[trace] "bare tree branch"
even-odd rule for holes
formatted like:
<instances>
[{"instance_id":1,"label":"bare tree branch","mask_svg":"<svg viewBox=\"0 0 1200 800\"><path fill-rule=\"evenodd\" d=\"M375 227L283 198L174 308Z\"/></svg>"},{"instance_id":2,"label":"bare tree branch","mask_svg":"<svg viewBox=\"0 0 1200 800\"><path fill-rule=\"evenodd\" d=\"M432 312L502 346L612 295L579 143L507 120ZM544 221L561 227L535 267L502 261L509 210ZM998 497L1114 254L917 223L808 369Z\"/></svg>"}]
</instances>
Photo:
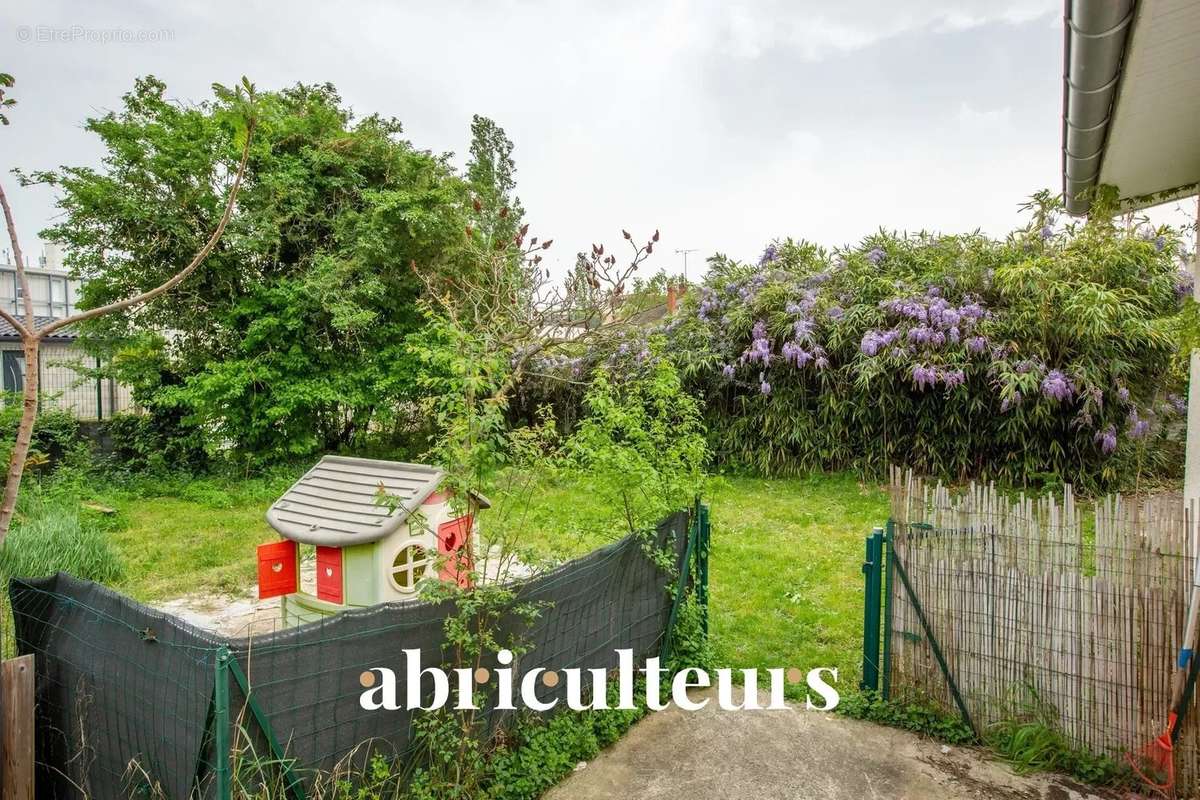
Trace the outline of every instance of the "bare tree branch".
<instances>
[{"instance_id":1,"label":"bare tree branch","mask_svg":"<svg viewBox=\"0 0 1200 800\"><path fill-rule=\"evenodd\" d=\"M73 324L146 303L169 291L187 278L205 259L215 247L232 215L250 153L250 142L253 132L253 122L247 129L247 139L223 214L207 242L186 267L171 278L158 286L141 294L82 312L53 322L41 330L40 335L44 336L54 331Z\"/></svg>"},{"instance_id":2,"label":"bare tree branch","mask_svg":"<svg viewBox=\"0 0 1200 800\"><path fill-rule=\"evenodd\" d=\"M17 277L24 299L26 321L23 326L8 312L0 310L0 316L14 325L21 335L25 360L25 372L22 415L9 463L3 498L0 502L0 544L4 540L10 527L26 462L28 458L38 408L39 350L42 339L55 331L72 324L141 305L171 290L195 271L215 247L232 216L248 162L256 119L251 110L246 116L245 137L236 173L222 214L213 232L188 265L157 287L129 298L54 321L39 331L36 325L28 279L17 239L16 228L7 200L0 187L0 198L16 260ZM252 109L254 98L253 86L243 79L248 109ZM239 88L238 99L243 99Z\"/></svg>"},{"instance_id":3,"label":"bare tree branch","mask_svg":"<svg viewBox=\"0 0 1200 800\"><path fill-rule=\"evenodd\" d=\"M0 308L0 318L12 325L19 335L23 338L29 334L24 324L19 321L11 314L2 308Z\"/></svg>"},{"instance_id":4,"label":"bare tree branch","mask_svg":"<svg viewBox=\"0 0 1200 800\"><path fill-rule=\"evenodd\" d=\"M24 309L26 317L26 324L18 323L16 319L5 310L0 309L0 314L4 319L12 324L23 337L33 332L35 325L34 321L32 299L28 291L28 284L25 272L24 261L12 212L2 185L0 185L0 207L2 207L9 238L12 245L18 285L22 287L24 295Z\"/></svg>"}]
</instances>

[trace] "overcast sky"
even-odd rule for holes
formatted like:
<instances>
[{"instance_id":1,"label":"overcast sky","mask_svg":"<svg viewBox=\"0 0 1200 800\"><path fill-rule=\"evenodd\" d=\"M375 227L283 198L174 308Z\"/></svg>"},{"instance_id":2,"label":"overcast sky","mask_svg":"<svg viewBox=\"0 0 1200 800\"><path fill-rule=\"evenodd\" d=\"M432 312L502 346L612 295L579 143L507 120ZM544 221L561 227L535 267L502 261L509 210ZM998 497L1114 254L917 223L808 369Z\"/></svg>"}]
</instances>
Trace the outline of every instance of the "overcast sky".
<instances>
[{"instance_id":1,"label":"overcast sky","mask_svg":"<svg viewBox=\"0 0 1200 800\"><path fill-rule=\"evenodd\" d=\"M0 167L33 169L98 161L99 144L80 127L84 118L116 107L136 76L153 74L165 81L173 98L205 100L214 81L231 84L245 73L263 90L303 82L333 82L355 112L399 117L415 145L464 160L472 113L485 114L504 126L515 143L519 193L536 234L555 240L559 260L597 240L617 244L622 226L643 236L660 227L663 241L652 267L680 271L676 249L694 249L691 273L714 250L753 259L773 237L805 237L832 246L856 241L876 228L1003 233L1019 223L1018 204L1037 188L1060 188L1062 5L1058 0L795 0L627 2L255 2L70 2L7 0L0 10L0 69L17 78L10 128L1 131ZM52 191L18 188L5 176L27 252L38 249L33 237L55 214ZM1189 217L1173 204L1154 216L1179 224Z\"/></svg>"}]
</instances>

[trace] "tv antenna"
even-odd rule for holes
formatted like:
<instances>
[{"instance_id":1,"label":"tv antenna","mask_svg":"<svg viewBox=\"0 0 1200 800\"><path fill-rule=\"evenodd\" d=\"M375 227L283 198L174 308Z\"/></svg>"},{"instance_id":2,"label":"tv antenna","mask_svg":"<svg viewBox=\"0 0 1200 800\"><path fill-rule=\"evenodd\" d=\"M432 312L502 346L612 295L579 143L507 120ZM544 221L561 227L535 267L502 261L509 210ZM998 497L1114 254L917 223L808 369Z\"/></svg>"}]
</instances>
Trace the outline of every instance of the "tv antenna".
<instances>
[{"instance_id":1,"label":"tv antenna","mask_svg":"<svg viewBox=\"0 0 1200 800\"><path fill-rule=\"evenodd\" d=\"M690 253L697 252L698 249L694 248L690 249L677 249L673 252L677 254L682 254L683 258L683 276L686 283L687 280L687 272L688 254Z\"/></svg>"}]
</instances>

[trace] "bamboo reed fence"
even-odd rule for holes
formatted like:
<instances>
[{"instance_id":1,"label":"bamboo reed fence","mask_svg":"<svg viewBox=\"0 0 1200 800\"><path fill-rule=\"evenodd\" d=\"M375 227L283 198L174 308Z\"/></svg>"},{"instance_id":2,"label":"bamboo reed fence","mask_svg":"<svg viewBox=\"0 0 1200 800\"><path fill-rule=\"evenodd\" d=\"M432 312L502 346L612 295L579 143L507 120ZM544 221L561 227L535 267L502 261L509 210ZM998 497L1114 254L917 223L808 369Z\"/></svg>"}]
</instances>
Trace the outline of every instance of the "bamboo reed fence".
<instances>
[{"instance_id":1,"label":"bamboo reed fence","mask_svg":"<svg viewBox=\"0 0 1200 800\"><path fill-rule=\"evenodd\" d=\"M1111 496L1096 500L1092 516L1081 512L1068 485L1059 497L1006 497L992 485L973 485L954 493L941 484L930 486L909 471L891 470L891 544L938 643L967 710L980 733L998 722L1025 718L1050 720L1073 747L1118 759L1163 732L1171 699L1171 680L1183 632L1191 586L1195 548L1194 513L1186 513L1180 494L1127 498ZM891 607L889 694L895 699L923 699L956 714L955 700L901 579L888 582ZM1193 702L1176 748L1177 790L1186 797L1200 789L1200 716Z\"/></svg>"}]
</instances>

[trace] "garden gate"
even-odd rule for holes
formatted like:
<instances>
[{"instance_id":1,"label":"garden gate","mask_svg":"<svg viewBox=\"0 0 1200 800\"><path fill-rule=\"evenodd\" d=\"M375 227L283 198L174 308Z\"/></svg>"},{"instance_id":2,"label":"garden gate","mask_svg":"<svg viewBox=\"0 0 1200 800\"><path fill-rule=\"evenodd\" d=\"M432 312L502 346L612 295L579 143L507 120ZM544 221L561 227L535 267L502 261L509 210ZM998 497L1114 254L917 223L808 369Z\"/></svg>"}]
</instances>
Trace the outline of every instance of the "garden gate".
<instances>
[{"instance_id":1,"label":"garden gate","mask_svg":"<svg viewBox=\"0 0 1200 800\"><path fill-rule=\"evenodd\" d=\"M1183 631L1191 585L1195 534L1178 495L1136 498L1106 497L1097 501L1092 516L1080 511L1068 486L1061 497L1005 497L991 485L974 485L954 496L940 484L931 488L908 473L892 470L890 520L866 538L862 688L878 692L885 699L926 704L957 715L981 738L997 723L1013 721L1045 724L1075 750L1116 760L1163 732L1171 695L1171 679ZM1178 790L1190 792L1200 778L1200 735L1194 697L1188 697L1188 713L1175 749Z\"/></svg>"}]
</instances>

